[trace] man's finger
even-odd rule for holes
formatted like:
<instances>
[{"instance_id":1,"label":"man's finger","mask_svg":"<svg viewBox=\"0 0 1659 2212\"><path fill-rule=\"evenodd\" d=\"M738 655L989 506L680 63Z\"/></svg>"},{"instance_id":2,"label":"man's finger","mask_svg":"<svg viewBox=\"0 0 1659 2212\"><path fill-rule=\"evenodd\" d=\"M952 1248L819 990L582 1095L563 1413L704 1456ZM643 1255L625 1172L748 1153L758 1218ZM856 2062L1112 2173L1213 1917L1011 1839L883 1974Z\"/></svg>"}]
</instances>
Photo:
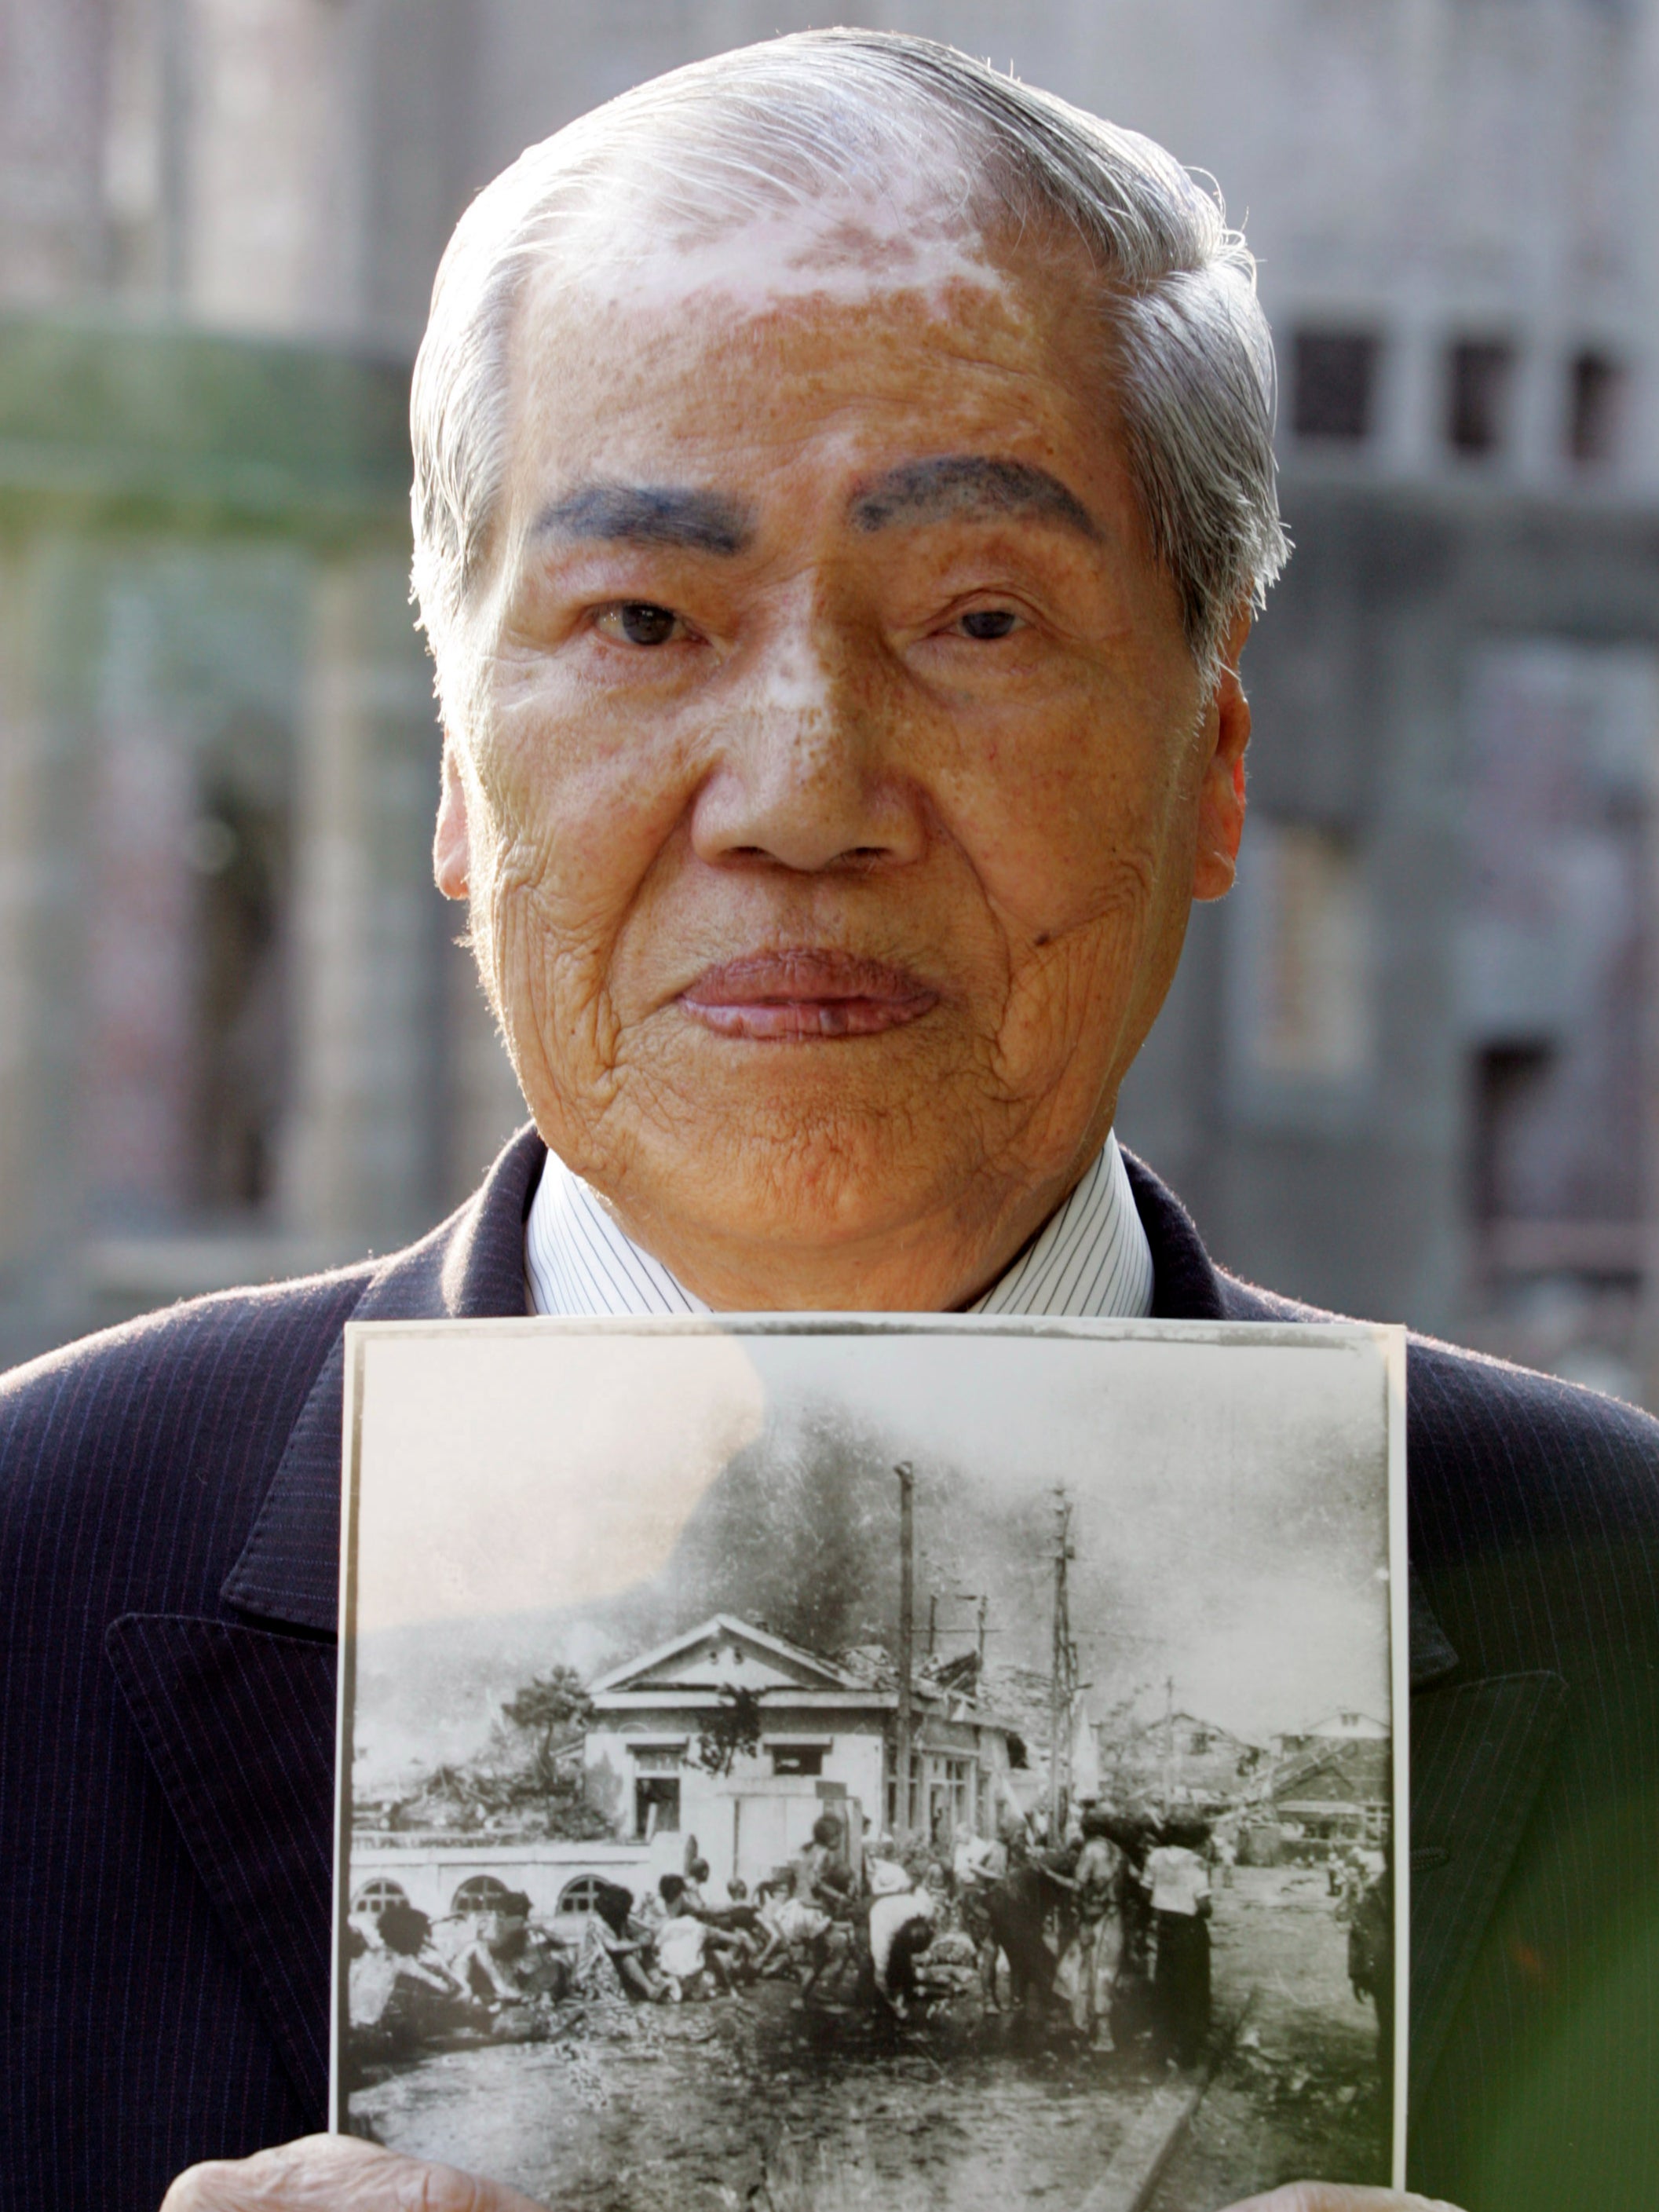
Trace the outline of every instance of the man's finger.
<instances>
[{"instance_id":1,"label":"man's finger","mask_svg":"<svg viewBox=\"0 0 1659 2212\"><path fill-rule=\"evenodd\" d=\"M1458 2212L1458 2209L1443 2200L1431 2200L1417 2194L1374 2187L1312 2182L1286 2184L1225 2209L1227 2212Z\"/></svg>"},{"instance_id":2,"label":"man's finger","mask_svg":"<svg viewBox=\"0 0 1659 2212\"><path fill-rule=\"evenodd\" d=\"M320 2136L301 2139L240 2160L212 2161L193 2166L173 2180L160 2212L546 2212L544 2209L511 2188L447 2167L428 2165L349 2138Z\"/></svg>"}]
</instances>

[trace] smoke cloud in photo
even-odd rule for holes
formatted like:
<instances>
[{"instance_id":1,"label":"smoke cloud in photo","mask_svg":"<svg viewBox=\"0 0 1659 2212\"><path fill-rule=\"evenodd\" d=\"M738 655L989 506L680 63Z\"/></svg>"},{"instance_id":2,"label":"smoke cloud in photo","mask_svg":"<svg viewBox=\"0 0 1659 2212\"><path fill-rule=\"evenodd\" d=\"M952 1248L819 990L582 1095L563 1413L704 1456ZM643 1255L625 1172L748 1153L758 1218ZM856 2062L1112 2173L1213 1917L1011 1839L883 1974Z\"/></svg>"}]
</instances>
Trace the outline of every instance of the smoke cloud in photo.
<instances>
[{"instance_id":1,"label":"smoke cloud in photo","mask_svg":"<svg viewBox=\"0 0 1659 2212\"><path fill-rule=\"evenodd\" d=\"M1340 1706L1389 1719L1386 1340L1381 1331L900 1323L853 1331L524 1325L491 1332L484 1373L464 1330L377 1332L361 1476L357 1735L359 1787L390 1784L437 1759L471 1756L524 1680L556 1663L591 1676L722 1611L827 1656L898 1639L898 1462L914 1468L919 1635L933 1626L939 1658L976 1649L982 1607L988 1668L1042 1672L1049 1665L1058 1504L1069 1506L1068 1595L1079 1677L1091 1711L1148 1717L1169 1700L1252 1742L1303 1728ZM467 1511L458 1515L453 1470L465 1467Z\"/></svg>"}]
</instances>

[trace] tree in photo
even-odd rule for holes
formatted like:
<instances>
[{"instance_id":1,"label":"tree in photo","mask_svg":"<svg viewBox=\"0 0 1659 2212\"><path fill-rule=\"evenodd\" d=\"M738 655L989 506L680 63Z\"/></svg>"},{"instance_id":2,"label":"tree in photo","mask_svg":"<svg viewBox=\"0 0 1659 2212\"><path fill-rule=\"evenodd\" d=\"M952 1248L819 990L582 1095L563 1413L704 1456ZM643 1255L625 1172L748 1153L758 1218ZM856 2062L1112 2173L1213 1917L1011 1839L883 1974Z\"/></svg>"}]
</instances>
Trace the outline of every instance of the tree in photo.
<instances>
[{"instance_id":1,"label":"tree in photo","mask_svg":"<svg viewBox=\"0 0 1659 2212\"><path fill-rule=\"evenodd\" d=\"M560 1663L524 1686L501 1707L504 1720L536 1738L532 1760L533 1777L544 1789L555 1790L562 1776L557 1754L592 1725L595 1710L576 1669Z\"/></svg>"},{"instance_id":2,"label":"tree in photo","mask_svg":"<svg viewBox=\"0 0 1659 2212\"><path fill-rule=\"evenodd\" d=\"M698 1737L696 1748L696 1763L706 1771L719 1778L729 1777L738 1759L758 1752L762 1727L761 1692L726 1684L720 1687L720 1705L707 1718Z\"/></svg>"}]
</instances>

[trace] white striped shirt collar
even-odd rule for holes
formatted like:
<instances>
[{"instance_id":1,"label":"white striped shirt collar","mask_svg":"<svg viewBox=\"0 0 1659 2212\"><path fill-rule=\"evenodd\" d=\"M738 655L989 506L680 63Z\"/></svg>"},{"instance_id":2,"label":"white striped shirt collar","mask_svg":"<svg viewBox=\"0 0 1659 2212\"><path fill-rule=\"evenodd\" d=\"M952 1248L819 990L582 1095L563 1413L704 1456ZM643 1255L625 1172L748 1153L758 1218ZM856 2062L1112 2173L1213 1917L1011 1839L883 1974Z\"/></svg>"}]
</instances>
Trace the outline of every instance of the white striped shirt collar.
<instances>
[{"instance_id":1,"label":"white striped shirt collar","mask_svg":"<svg viewBox=\"0 0 1659 2212\"><path fill-rule=\"evenodd\" d=\"M995 1284L968 1310L974 1313L1141 1319L1152 1311L1153 1262L1115 1135L1109 1133L1104 1147L1071 1194ZM525 1234L527 1300L531 1311L550 1316L702 1314L710 1309L614 1222L591 1188L550 1152L532 1205Z\"/></svg>"}]
</instances>

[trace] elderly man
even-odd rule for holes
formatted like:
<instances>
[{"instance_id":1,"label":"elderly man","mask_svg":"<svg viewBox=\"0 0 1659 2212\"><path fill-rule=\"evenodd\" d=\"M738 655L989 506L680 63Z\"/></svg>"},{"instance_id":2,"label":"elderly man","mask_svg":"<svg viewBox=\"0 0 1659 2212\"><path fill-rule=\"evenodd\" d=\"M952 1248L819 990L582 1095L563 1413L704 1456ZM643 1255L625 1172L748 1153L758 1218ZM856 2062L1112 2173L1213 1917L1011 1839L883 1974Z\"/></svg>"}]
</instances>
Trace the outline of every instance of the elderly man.
<instances>
[{"instance_id":1,"label":"elderly man","mask_svg":"<svg viewBox=\"0 0 1659 2212\"><path fill-rule=\"evenodd\" d=\"M415 382L416 580L447 732L436 874L470 908L473 945L533 1119L464 1211L410 1251L313 1281L190 1305L42 1361L6 1386L7 1705L5 2194L20 2205L149 2208L179 2168L167 2210L522 2207L512 2194L357 2145L298 2141L325 2113L341 1326L346 1319L509 1311L685 1310L890 1308L1295 1319L1303 1312L1218 1273L1175 1200L1112 1139L1117 1090L1166 993L1192 901L1227 890L1242 831L1248 714L1236 666L1254 609L1284 556L1271 471L1271 355L1242 240L1167 155L933 46L832 33L752 49L647 86L526 155L465 216L442 267ZM1481 2212L1646 2204L1659 2162L1653 1818L1659 1795L1659 1431L1642 1416L1548 1381L1418 1342L1412 1346L1413 2175ZM1328 2187L1277 2201L1334 2209L1363 2198Z\"/></svg>"}]
</instances>

